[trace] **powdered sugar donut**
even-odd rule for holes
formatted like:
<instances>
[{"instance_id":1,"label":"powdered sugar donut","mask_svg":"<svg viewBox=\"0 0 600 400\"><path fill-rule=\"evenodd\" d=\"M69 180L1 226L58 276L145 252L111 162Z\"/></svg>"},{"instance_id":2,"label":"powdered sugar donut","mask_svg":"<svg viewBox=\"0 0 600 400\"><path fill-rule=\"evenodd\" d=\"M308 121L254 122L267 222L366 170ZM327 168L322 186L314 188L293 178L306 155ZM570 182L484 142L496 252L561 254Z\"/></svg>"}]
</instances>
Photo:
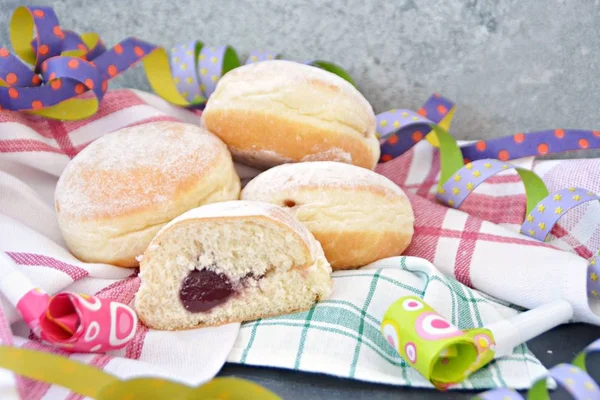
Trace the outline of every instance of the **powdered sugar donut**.
<instances>
[{"instance_id":1,"label":"powdered sugar donut","mask_svg":"<svg viewBox=\"0 0 600 400\"><path fill-rule=\"evenodd\" d=\"M330 266L323 254L321 247L309 231L286 210L270 204L244 201L231 201L203 206L187 212L164 227L151 242L143 256L140 266L141 284L135 298L135 307L139 316L150 328L171 330L225 324L309 309L315 301L327 298L331 290Z\"/></svg>"},{"instance_id":2,"label":"powdered sugar donut","mask_svg":"<svg viewBox=\"0 0 600 400\"><path fill-rule=\"evenodd\" d=\"M367 169L336 162L309 162L281 165L264 172L248 183L242 191L242 199L267 202L288 208L300 221L304 223L322 245L326 256L333 269L344 269L360 267L379 259L400 255L410 243L413 233L414 215L409 201L403 191L391 181L385 177Z\"/></svg>"},{"instance_id":3,"label":"powdered sugar donut","mask_svg":"<svg viewBox=\"0 0 600 400\"><path fill-rule=\"evenodd\" d=\"M188 210L203 204L238 199L240 190L240 181L234 169L231 156L226 147L218 138L198 126L175 122L157 122L126 128L99 138L79 153L68 165L59 179L55 194L55 206L61 231L67 245L73 254L83 261L108 263L125 267L133 267L139 264L134 258L143 253L151 240L164 224Z\"/></svg>"},{"instance_id":4,"label":"powdered sugar donut","mask_svg":"<svg viewBox=\"0 0 600 400\"><path fill-rule=\"evenodd\" d=\"M283 163L307 161L338 161L373 169L378 161L380 153L378 140L375 135L375 117L372 107L355 87L336 75L318 68L290 61L273 60L250 64L233 70L220 79L215 92L211 96L202 115L204 125L226 143L237 161L260 167L269 167Z\"/></svg>"}]
</instances>

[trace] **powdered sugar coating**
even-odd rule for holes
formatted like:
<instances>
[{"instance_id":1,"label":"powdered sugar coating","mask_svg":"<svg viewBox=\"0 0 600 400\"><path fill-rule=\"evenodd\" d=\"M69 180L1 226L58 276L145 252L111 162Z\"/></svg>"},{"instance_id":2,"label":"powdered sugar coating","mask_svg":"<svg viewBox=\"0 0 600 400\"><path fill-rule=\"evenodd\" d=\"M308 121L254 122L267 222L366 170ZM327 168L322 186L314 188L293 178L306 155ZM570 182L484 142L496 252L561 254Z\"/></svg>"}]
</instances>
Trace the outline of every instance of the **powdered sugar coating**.
<instances>
[{"instance_id":1,"label":"powdered sugar coating","mask_svg":"<svg viewBox=\"0 0 600 400\"><path fill-rule=\"evenodd\" d=\"M302 158L301 162L320 161L327 161L327 160L352 164L352 154L349 153L338 147L334 147L327 150L312 154L307 155Z\"/></svg>"},{"instance_id":2,"label":"powdered sugar coating","mask_svg":"<svg viewBox=\"0 0 600 400\"><path fill-rule=\"evenodd\" d=\"M354 190L360 188L377 188L394 197L406 197L401 188L387 178L371 170L345 163L326 161L317 161L300 163L279 165L264 172L248 183L242 193L252 198L257 198L259 194L277 193L284 191L295 191L306 187L321 188L336 188Z\"/></svg>"},{"instance_id":3,"label":"powdered sugar coating","mask_svg":"<svg viewBox=\"0 0 600 400\"><path fill-rule=\"evenodd\" d=\"M356 110L362 114L365 119L375 119L371 105L357 89L347 81L335 74L313 66L286 60L271 60L246 65L235 69L225 75L219 82L216 91L209 101L211 107L227 106L227 100L243 97L260 97L284 91L292 91L299 86L308 85L318 85L331 91L341 93L362 106ZM302 111L303 114L312 114L309 110L319 114L323 111L327 104L321 104L313 99L304 99L297 98L301 103L287 105ZM253 79L246 79L251 75ZM370 134L375 132L366 132Z\"/></svg>"},{"instance_id":4,"label":"powdered sugar coating","mask_svg":"<svg viewBox=\"0 0 600 400\"><path fill-rule=\"evenodd\" d=\"M167 209L177 196L188 187L197 183L199 179L217 164L217 159L228 154L225 145L215 136L198 126L175 122L154 122L123 129L103 136L92 143L78 154L69 164L59 179L55 193L57 211L64 215L69 215L81 219L111 217L127 214L137 210L146 210L153 207L158 210Z\"/></svg>"},{"instance_id":5,"label":"powdered sugar coating","mask_svg":"<svg viewBox=\"0 0 600 400\"><path fill-rule=\"evenodd\" d=\"M272 204L252 201L239 200L215 203L202 206L188 211L174 219L162 228L158 233L153 241L160 240L160 235L174 225L187 220L198 219L226 218L265 217L272 219L288 227L298 234L302 240L310 250L313 260L316 259L320 252L320 246L309 230L288 211L281 207ZM152 242L149 247L153 245Z\"/></svg>"}]
</instances>

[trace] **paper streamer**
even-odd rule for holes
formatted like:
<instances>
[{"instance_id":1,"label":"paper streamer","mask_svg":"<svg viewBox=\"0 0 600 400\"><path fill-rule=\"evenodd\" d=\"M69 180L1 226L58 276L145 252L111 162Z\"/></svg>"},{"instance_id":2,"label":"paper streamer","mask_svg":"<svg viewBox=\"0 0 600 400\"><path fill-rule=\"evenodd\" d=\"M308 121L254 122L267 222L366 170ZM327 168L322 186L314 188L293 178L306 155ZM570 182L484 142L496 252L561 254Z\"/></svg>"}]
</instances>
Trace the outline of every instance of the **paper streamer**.
<instances>
[{"instance_id":1,"label":"paper streamer","mask_svg":"<svg viewBox=\"0 0 600 400\"><path fill-rule=\"evenodd\" d=\"M98 400L137 400L160 399L187 400L191 399L268 400L281 400L278 396L261 386L240 378L216 378L198 387L192 387L164 379L158 378L138 378L124 381L97 368L60 356L49 353L0 345L0 368L8 369L19 375L32 379L61 386L79 395Z\"/></svg>"},{"instance_id":2,"label":"paper streamer","mask_svg":"<svg viewBox=\"0 0 600 400\"><path fill-rule=\"evenodd\" d=\"M205 46L201 41L193 41L173 47L169 54L162 48L135 38L127 38L110 49L106 48L97 33L85 33L80 36L73 32L62 29L53 10L48 7L19 7L14 11L10 24L10 39L16 55L11 54L6 48L0 48L0 110L24 111L54 119L73 120L85 118L95 114L112 78L122 73L141 61L150 84L156 94L175 105L187 107L202 107L216 88L218 80L225 74L241 64L235 50L228 46ZM341 67L329 62L317 60L308 64L333 72L354 84L349 76ZM253 51L245 64L279 58L278 54L268 51Z\"/></svg>"},{"instance_id":3,"label":"paper streamer","mask_svg":"<svg viewBox=\"0 0 600 400\"><path fill-rule=\"evenodd\" d=\"M543 242L549 234L551 229L567 211L579 205L592 201L600 201L600 197L594 193L580 188L572 187L555 192L541 200L533 210L529 210L526 219L521 228L522 232L527 230L527 234Z\"/></svg>"},{"instance_id":4,"label":"paper streamer","mask_svg":"<svg viewBox=\"0 0 600 400\"><path fill-rule=\"evenodd\" d=\"M555 129L526 133L519 133L509 136L487 140L483 140L461 147L463 158L469 161L492 158L496 158L503 161L532 156L540 156L565 152L600 148L600 130ZM448 130L456 108L453 101L434 93L416 113L409 110L391 110L377 115L377 132L382 141L380 162L386 162L402 154L426 136L431 131L426 126L419 130L420 134L414 134L415 130L407 130L406 123L412 121L415 115L423 117L422 122L433 122ZM437 146L435 136L427 137L431 143Z\"/></svg>"},{"instance_id":5,"label":"paper streamer","mask_svg":"<svg viewBox=\"0 0 600 400\"><path fill-rule=\"evenodd\" d=\"M581 352L573 361L573 365L565 364L560 364L549 370L548 377L553 379L556 383L571 395L574 400L600 399L600 387L596 381L588 374L588 370L586 364L586 359L589 354L600 352L600 339L598 339ZM503 388L482 393L473 399L490 400L525 400L518 392L507 388ZM527 400L545 400L550 398L547 383L547 378L542 378L535 383L527 394Z\"/></svg>"},{"instance_id":6,"label":"paper streamer","mask_svg":"<svg viewBox=\"0 0 600 400\"><path fill-rule=\"evenodd\" d=\"M266 50L255 50L250 53L248 58L245 64L249 64L257 62L272 60L281 58L279 57L281 56L277 53Z\"/></svg>"},{"instance_id":7,"label":"paper streamer","mask_svg":"<svg viewBox=\"0 0 600 400\"><path fill-rule=\"evenodd\" d=\"M437 138L433 135L428 134L432 132L428 124L432 121L448 131L456 108L452 102L436 93L431 96L421 108L416 112L409 110L401 110L395 109L376 115L376 135L380 139L381 147L381 157L380 162L386 162L404 153L421 140L425 138L437 147L438 145ZM396 134L402 129L402 135Z\"/></svg>"},{"instance_id":8,"label":"paper streamer","mask_svg":"<svg viewBox=\"0 0 600 400\"><path fill-rule=\"evenodd\" d=\"M471 162L462 167L449 178L438 190L438 200L451 206L458 208L473 190L490 177L507 170L514 169L518 172L525 184L526 197L528 200L528 213L534 212L536 205L544 200L548 194L547 189L542 179L532 172L526 169L517 167L511 164L492 159L484 159Z\"/></svg>"},{"instance_id":9,"label":"paper streamer","mask_svg":"<svg viewBox=\"0 0 600 400\"><path fill-rule=\"evenodd\" d=\"M10 37L16 55L10 54L6 48L0 49L0 76L4 87L0 87L0 109L23 111L50 118L67 120L85 118L94 114L108 86L108 80L118 75L139 61L143 61L150 84L156 92L173 103L180 105L187 105L186 100L180 96L170 77L166 53L163 49L134 38L127 38L109 50L105 48L96 34L90 33L79 36L71 32L67 33L62 30L52 9L48 7L20 7L15 10L10 23ZM34 27L37 34L32 45L31 38Z\"/></svg>"},{"instance_id":10,"label":"paper streamer","mask_svg":"<svg viewBox=\"0 0 600 400\"><path fill-rule=\"evenodd\" d=\"M467 331L461 331L439 315L421 299L413 296L409 296L401 298L389 307L384 315L380 330L388 342L409 365L418 371L437 388L443 390L463 380L472 373L488 363L494 358L495 341L491 332L486 329L474 329Z\"/></svg>"},{"instance_id":11,"label":"paper streamer","mask_svg":"<svg viewBox=\"0 0 600 400\"><path fill-rule=\"evenodd\" d=\"M240 66L240 62L235 50L228 46L219 46L217 47L204 47L201 51L198 65L200 73L200 81L204 92L207 98L215 91L218 80L225 74L236 67Z\"/></svg>"},{"instance_id":12,"label":"paper streamer","mask_svg":"<svg viewBox=\"0 0 600 400\"><path fill-rule=\"evenodd\" d=\"M463 153L467 159L492 158L507 159L516 159L531 156L541 156L569 151L575 151L593 148L598 148L600 145L600 131L588 130L558 129L527 133L520 133L510 136L482 141L463 147Z\"/></svg>"},{"instance_id":13,"label":"paper streamer","mask_svg":"<svg viewBox=\"0 0 600 400\"><path fill-rule=\"evenodd\" d=\"M556 224L569 210L588 202L600 200L599 195L584 189L573 187L550 193L540 177L531 171L514 166L506 161L513 155L520 157L536 155L541 145L546 146L554 152L572 149L576 141L580 148L600 148L600 136L597 131L554 130L552 142L548 136L550 131L527 134L519 134L511 136L512 146L508 147L509 140L505 138L489 141L481 141L466 148L478 150L474 153L459 147L456 141L448 132L455 109L454 103L435 93L427 101L416 113L409 110L396 109L377 115L377 122L381 148L381 162L386 162L402 154L421 140L426 139L439 148L441 161L440 178L436 197L442 203L458 209L464 201L482 183L496 174L511 169L515 169L523 181L526 197L527 209L521 229L521 233L544 242ZM592 297L600 297L599 269L594 258L591 262L588 280L588 294ZM490 154L484 150L491 148L497 149L498 143L504 146L498 153L499 160L480 156ZM520 149L514 152L513 147Z\"/></svg>"},{"instance_id":14,"label":"paper streamer","mask_svg":"<svg viewBox=\"0 0 600 400\"><path fill-rule=\"evenodd\" d=\"M588 273L587 288L588 296L597 298L600 297L600 258L600 252L589 260Z\"/></svg>"},{"instance_id":15,"label":"paper streamer","mask_svg":"<svg viewBox=\"0 0 600 400\"><path fill-rule=\"evenodd\" d=\"M137 328L138 319L136 313L129 306L107 299L103 299L83 294L64 292L51 296L33 285L31 281L16 268L13 261L4 252L0 252L0 291L17 310L35 335L43 341L49 344L71 352L104 352L125 347L133 338Z\"/></svg>"},{"instance_id":16,"label":"paper streamer","mask_svg":"<svg viewBox=\"0 0 600 400\"><path fill-rule=\"evenodd\" d=\"M193 41L189 43L176 46L171 49L170 56L170 65L175 84L180 94L191 104L202 103L206 101L203 90L198 78L197 67L197 59L203 46L202 42Z\"/></svg>"}]
</instances>

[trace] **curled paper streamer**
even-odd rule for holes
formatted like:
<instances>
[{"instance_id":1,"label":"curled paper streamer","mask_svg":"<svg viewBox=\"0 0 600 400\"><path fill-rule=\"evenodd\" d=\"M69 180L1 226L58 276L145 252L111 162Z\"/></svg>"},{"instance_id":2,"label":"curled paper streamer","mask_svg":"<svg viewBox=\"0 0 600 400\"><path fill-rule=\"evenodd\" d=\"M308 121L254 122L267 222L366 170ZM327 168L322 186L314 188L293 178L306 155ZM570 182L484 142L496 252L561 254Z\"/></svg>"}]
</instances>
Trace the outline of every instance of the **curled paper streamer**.
<instances>
[{"instance_id":1,"label":"curled paper streamer","mask_svg":"<svg viewBox=\"0 0 600 400\"><path fill-rule=\"evenodd\" d=\"M598 254L590 259L588 270L588 287L587 285L588 294L593 297L600 297L600 251Z\"/></svg>"},{"instance_id":2,"label":"curled paper streamer","mask_svg":"<svg viewBox=\"0 0 600 400\"><path fill-rule=\"evenodd\" d=\"M137 328L138 319L136 313L129 306L107 299L103 299L93 296L68 292L62 292L52 296L37 288L22 274L15 267L11 259L4 253L0 252L0 290L16 308L32 331L40 339L50 344L70 352L104 352L122 348L133 339Z\"/></svg>"},{"instance_id":3,"label":"curled paper streamer","mask_svg":"<svg viewBox=\"0 0 600 400\"><path fill-rule=\"evenodd\" d=\"M531 156L536 156L588 149L600 148L600 130L586 130L564 129L557 129L525 133L520 133L495 139L483 140L461 147L461 152L464 159L471 161L483 159L494 158L504 161ZM402 154L423 138L427 137L428 141L437 146L436 136L426 137L431 130L422 126L406 125L419 119L423 122L436 123L448 132L456 108L453 102L435 93L426 102L416 113L409 110L394 109L377 115L377 132L381 142L381 162L386 162Z\"/></svg>"},{"instance_id":4,"label":"curled paper streamer","mask_svg":"<svg viewBox=\"0 0 600 400\"><path fill-rule=\"evenodd\" d=\"M162 399L184 400L195 399L270 400L281 400L278 396L261 386L246 380L231 377L216 378L198 387L191 387L169 380L158 378L139 378L124 381L97 368L60 356L44 352L6 346L0 346L0 367L10 370L17 374L31 379L61 386L87 398L102 400L124 399L133 400Z\"/></svg>"},{"instance_id":5,"label":"curled paper streamer","mask_svg":"<svg viewBox=\"0 0 600 400\"><path fill-rule=\"evenodd\" d=\"M540 177L529 170L517 167L507 162L510 158L530 156L580 149L600 149L600 131L570 130L559 129L526 134L521 133L508 137L479 142L463 148L459 147L456 141L448 132L455 109L453 102L435 93L427 101L417 112L407 110L395 109L377 115L378 133L380 137L381 153L380 163L387 162L399 156L424 138L439 148L441 161L440 178L436 198L442 203L454 208L459 208L464 201L482 183L491 177L506 170L515 169L521 178L525 189L527 209L520 233L544 242L556 224L568 211L584 203L600 200L600 195L581 188L572 187L550 193ZM600 269L594 257L590 262L588 281L588 296L600 299ZM496 154L499 159L485 158L490 154Z\"/></svg>"},{"instance_id":6,"label":"curled paper streamer","mask_svg":"<svg viewBox=\"0 0 600 400\"><path fill-rule=\"evenodd\" d=\"M493 359L496 344L492 332L486 329L474 329L467 331L461 331L439 315L421 299L413 296L409 296L401 298L390 306L384 315L380 330L388 342L409 365L418 371L437 388L443 390L452 385L460 382Z\"/></svg>"},{"instance_id":7,"label":"curled paper streamer","mask_svg":"<svg viewBox=\"0 0 600 400\"><path fill-rule=\"evenodd\" d=\"M215 89L218 81L224 74L241 65L236 52L229 46L205 46L202 42L196 41L176 46L168 54L165 49L135 38L127 38L108 50L96 33L85 33L80 36L73 32L61 29L56 15L50 7L22 7L16 8L10 23L10 39L16 55L11 54L6 48L0 48L0 110L25 111L48 118L68 120L82 119L95 114L108 86L108 81L141 61L150 84L156 94L175 105L190 107L202 106ZM334 72L353 84L351 79L343 69L332 63L316 60L308 64ZM267 51L253 51L246 63L278 58L278 54ZM36 36L32 38L34 27Z\"/></svg>"},{"instance_id":8,"label":"curled paper streamer","mask_svg":"<svg viewBox=\"0 0 600 400\"><path fill-rule=\"evenodd\" d=\"M600 399L600 387L596 381L588 374L588 369L586 365L586 358L588 354L600 352L600 338L587 347L577 355L572 364L560 364L550 369L548 376L540 379L534 384L527 394L527 399L532 400L541 400L550 399L547 384L547 378L551 378L576 400L595 399ZM524 397L514 390L506 388L484 392L473 398L475 399L486 400L524 400Z\"/></svg>"},{"instance_id":9,"label":"curled paper streamer","mask_svg":"<svg viewBox=\"0 0 600 400\"><path fill-rule=\"evenodd\" d=\"M118 75L142 59L151 85L163 97L169 98L171 102L182 105L186 104L185 99L181 98L168 75L168 64L165 51L150 44L134 38L125 39L108 51L95 33L90 33L79 36L69 31L63 31L53 10L48 7L20 7L15 10L10 23L10 37L16 56L8 52L6 48L0 49L0 76L2 80L0 90L0 107L7 110L26 111L49 118L70 120L84 118L94 114L108 86L108 80ZM32 43L31 38L34 27L36 35Z\"/></svg>"},{"instance_id":10,"label":"curled paper streamer","mask_svg":"<svg viewBox=\"0 0 600 400\"><path fill-rule=\"evenodd\" d=\"M215 90L218 82L223 75L242 64L235 50L229 46L207 46L198 40L174 46L170 52L170 65L175 84L179 93L183 97L193 106L203 106ZM321 60L305 61L305 63L328 71L337 75L354 85L353 81L346 71L335 64ZM273 60L281 58L280 54L266 50L253 50L245 62L246 65L263 61Z\"/></svg>"}]
</instances>

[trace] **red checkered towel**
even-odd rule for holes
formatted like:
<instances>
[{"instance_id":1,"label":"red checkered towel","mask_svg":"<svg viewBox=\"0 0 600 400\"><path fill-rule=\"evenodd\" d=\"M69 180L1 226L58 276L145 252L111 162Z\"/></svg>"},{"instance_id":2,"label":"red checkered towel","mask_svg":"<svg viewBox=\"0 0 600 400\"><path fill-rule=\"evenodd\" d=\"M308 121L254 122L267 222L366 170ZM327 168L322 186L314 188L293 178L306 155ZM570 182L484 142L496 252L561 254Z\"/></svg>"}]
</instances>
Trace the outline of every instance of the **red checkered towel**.
<instances>
[{"instance_id":1,"label":"red checkered towel","mask_svg":"<svg viewBox=\"0 0 600 400\"><path fill-rule=\"evenodd\" d=\"M543 243L518 234L526 209L526 202L523 186L516 172L507 171L489 179L467 198L459 211L444 207L435 201L440 164L439 152L426 142L422 142L400 157L378 166L377 171L391 179L406 191L414 208L416 218L414 239L406 254L428 259L442 272L464 284L506 301L528 308L533 308L559 298L569 299L574 306L576 320L600 324L600 298L588 298L586 291L588 260L600 250L600 205L595 202L577 207L563 217L552 231L548 243ZM600 159L536 161L532 158L510 161L522 167L532 170L541 176L551 191L577 186L600 193Z\"/></svg>"}]
</instances>

